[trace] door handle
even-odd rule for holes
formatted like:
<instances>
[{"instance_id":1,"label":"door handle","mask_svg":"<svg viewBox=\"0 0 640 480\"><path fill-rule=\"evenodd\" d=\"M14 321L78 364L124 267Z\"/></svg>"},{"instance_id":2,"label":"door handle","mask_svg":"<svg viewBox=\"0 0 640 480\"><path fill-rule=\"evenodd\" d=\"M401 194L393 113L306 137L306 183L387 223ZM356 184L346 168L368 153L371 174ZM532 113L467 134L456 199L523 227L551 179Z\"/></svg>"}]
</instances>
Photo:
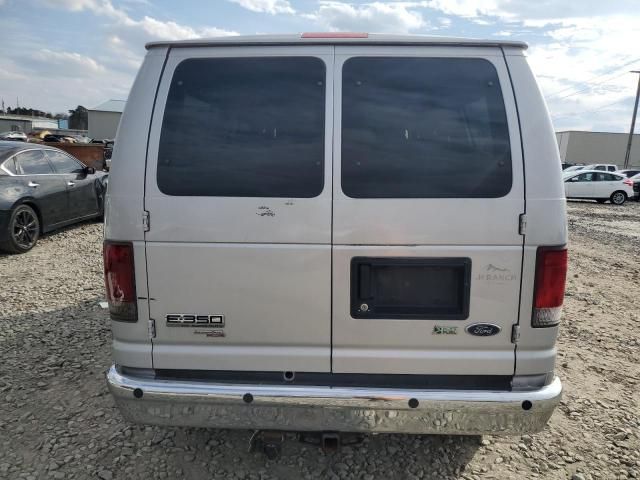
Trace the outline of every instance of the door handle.
<instances>
[{"instance_id":1,"label":"door handle","mask_svg":"<svg viewBox=\"0 0 640 480\"><path fill-rule=\"evenodd\" d=\"M31 187L35 188L39 186L39 184L32 181L31 180L28 184L29 187Z\"/></svg>"},{"instance_id":2,"label":"door handle","mask_svg":"<svg viewBox=\"0 0 640 480\"><path fill-rule=\"evenodd\" d=\"M75 186L75 182L71 181L68 181L67 184L67 186Z\"/></svg>"}]
</instances>

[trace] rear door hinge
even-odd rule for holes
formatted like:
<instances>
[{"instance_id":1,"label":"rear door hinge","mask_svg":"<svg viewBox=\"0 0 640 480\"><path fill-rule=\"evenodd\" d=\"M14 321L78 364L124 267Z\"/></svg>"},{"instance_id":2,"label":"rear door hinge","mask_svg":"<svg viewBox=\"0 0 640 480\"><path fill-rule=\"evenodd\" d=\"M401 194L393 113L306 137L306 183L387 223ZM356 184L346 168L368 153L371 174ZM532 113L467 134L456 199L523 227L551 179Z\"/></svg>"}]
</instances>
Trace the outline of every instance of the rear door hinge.
<instances>
[{"instance_id":1,"label":"rear door hinge","mask_svg":"<svg viewBox=\"0 0 640 480\"><path fill-rule=\"evenodd\" d=\"M149 211L143 210L142 218L143 230L145 232L149 232L150 230L150 215Z\"/></svg>"},{"instance_id":2,"label":"rear door hinge","mask_svg":"<svg viewBox=\"0 0 640 480\"><path fill-rule=\"evenodd\" d=\"M524 236L526 232L527 220L526 214L520 214L519 217L519 234Z\"/></svg>"},{"instance_id":3,"label":"rear door hinge","mask_svg":"<svg viewBox=\"0 0 640 480\"><path fill-rule=\"evenodd\" d=\"M153 319L149 319L148 322L148 332L149 338L153 339L154 338L156 337L156 331L155 320Z\"/></svg>"},{"instance_id":4,"label":"rear door hinge","mask_svg":"<svg viewBox=\"0 0 640 480\"><path fill-rule=\"evenodd\" d=\"M520 327L517 323L512 326L511 339L511 343L517 344L520 337Z\"/></svg>"}]
</instances>

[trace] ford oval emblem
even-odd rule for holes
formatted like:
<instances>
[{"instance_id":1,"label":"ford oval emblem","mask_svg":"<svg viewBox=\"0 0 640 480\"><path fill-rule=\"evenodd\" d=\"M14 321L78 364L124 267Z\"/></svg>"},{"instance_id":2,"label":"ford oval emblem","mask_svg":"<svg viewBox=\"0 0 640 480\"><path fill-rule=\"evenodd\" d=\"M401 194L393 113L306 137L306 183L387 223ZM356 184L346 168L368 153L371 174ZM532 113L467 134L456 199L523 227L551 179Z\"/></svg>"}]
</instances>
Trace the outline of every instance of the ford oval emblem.
<instances>
[{"instance_id":1,"label":"ford oval emblem","mask_svg":"<svg viewBox=\"0 0 640 480\"><path fill-rule=\"evenodd\" d=\"M485 323L478 323L467 326L465 330L470 334L476 336L483 336L483 337L496 335L501 331L501 327L497 325Z\"/></svg>"}]
</instances>

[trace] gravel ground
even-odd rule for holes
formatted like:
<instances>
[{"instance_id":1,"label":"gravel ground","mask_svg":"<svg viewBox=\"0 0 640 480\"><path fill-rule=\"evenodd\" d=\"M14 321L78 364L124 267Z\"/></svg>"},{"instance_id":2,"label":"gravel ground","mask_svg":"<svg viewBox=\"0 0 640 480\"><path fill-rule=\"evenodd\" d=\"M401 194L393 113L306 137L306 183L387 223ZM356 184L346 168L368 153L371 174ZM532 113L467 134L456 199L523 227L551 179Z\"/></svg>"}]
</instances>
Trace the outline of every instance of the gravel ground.
<instances>
[{"instance_id":1,"label":"gravel ground","mask_svg":"<svg viewBox=\"0 0 640 480\"><path fill-rule=\"evenodd\" d=\"M516 478L585 479L640 478L640 348L638 300L640 275L640 203L629 203L621 207L591 203L569 202L571 261L564 318L559 343L558 374L563 378L566 396L545 430L538 435L518 437L451 437L386 435L370 437L361 445L344 448L335 455L325 456L320 450L291 441L285 444L281 459L269 462L262 455L246 453L249 432L131 426L123 421L105 387L104 374L110 363L108 315L97 303L103 299L101 267L101 224L87 223L43 238L36 248L24 256L0 256L0 402L0 478L54 479L177 478L359 478L426 478L499 479Z\"/></svg>"}]
</instances>

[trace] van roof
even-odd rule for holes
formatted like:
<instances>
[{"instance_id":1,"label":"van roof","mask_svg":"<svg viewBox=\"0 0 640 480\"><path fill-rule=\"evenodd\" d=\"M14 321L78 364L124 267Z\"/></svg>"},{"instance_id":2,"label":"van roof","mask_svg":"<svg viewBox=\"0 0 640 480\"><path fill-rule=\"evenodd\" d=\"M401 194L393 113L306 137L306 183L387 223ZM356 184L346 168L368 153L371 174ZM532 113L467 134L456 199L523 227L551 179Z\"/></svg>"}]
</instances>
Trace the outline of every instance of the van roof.
<instances>
[{"instance_id":1,"label":"van roof","mask_svg":"<svg viewBox=\"0 0 640 480\"><path fill-rule=\"evenodd\" d=\"M192 47L225 46L272 45L344 45L434 45L457 46L485 46L500 47L505 46L525 49L529 46L525 42L517 41L508 41L497 39L481 39L416 35L402 35L332 32L325 33L314 33L271 35L228 36L203 39L195 39L176 41L159 41L147 43L145 48L150 49L156 47Z\"/></svg>"}]
</instances>

